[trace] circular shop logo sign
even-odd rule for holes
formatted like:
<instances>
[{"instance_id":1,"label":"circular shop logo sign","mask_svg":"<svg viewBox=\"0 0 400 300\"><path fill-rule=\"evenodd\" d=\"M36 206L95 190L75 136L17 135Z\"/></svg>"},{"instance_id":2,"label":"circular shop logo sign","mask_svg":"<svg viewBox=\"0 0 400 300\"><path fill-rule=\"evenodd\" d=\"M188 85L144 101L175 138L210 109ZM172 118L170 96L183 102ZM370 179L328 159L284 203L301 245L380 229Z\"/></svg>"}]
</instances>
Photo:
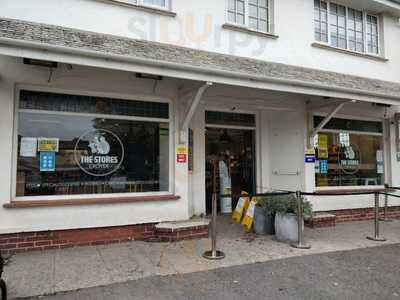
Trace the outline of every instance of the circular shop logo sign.
<instances>
[{"instance_id":1,"label":"circular shop logo sign","mask_svg":"<svg viewBox=\"0 0 400 300\"><path fill-rule=\"evenodd\" d=\"M343 145L340 149L338 153L338 157L339 165L343 172L347 174L352 175L358 172L360 168L361 160L361 154L358 148L355 144L350 144L352 145L346 146Z\"/></svg>"},{"instance_id":2,"label":"circular shop logo sign","mask_svg":"<svg viewBox=\"0 0 400 300\"><path fill-rule=\"evenodd\" d=\"M122 163L124 158L124 147L119 137L111 131L104 129L95 129L97 130L92 130L85 133L80 137L76 143L74 151L75 160L79 167L86 173L93 176L106 176L111 174L118 170Z\"/></svg>"}]
</instances>

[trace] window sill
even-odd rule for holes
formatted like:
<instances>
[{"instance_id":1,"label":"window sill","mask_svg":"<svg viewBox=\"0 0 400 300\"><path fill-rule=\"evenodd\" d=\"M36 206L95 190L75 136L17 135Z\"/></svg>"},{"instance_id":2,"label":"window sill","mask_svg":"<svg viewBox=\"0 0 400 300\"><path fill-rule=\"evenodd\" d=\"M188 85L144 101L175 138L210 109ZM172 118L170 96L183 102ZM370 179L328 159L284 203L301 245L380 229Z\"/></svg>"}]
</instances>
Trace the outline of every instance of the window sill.
<instances>
[{"instance_id":1,"label":"window sill","mask_svg":"<svg viewBox=\"0 0 400 300\"><path fill-rule=\"evenodd\" d=\"M101 198L93 199L95 198L79 199L57 200L47 200L17 201L12 201L9 203L3 205L4 208L24 208L47 207L67 206L90 205L115 204L127 203L146 202L168 201L177 200L181 197L174 195L157 195L155 196L146 196L128 197L112 198L114 197L106 198Z\"/></svg>"},{"instance_id":2,"label":"window sill","mask_svg":"<svg viewBox=\"0 0 400 300\"><path fill-rule=\"evenodd\" d=\"M314 47L324 49L335 51L340 53L349 54L354 56L361 57L377 61L386 62L388 61L388 59L384 57L380 56L377 56L365 53L361 53L349 50L339 48L331 46L326 44L315 42L311 44Z\"/></svg>"},{"instance_id":3,"label":"window sill","mask_svg":"<svg viewBox=\"0 0 400 300\"><path fill-rule=\"evenodd\" d=\"M273 38L271 39L276 39L280 36L270 33L258 31L244 27L238 25L230 24L227 23L222 25L222 28L229 30L231 30L245 33L255 35L262 37Z\"/></svg>"},{"instance_id":4,"label":"window sill","mask_svg":"<svg viewBox=\"0 0 400 300\"><path fill-rule=\"evenodd\" d=\"M95 1L100 1L105 3L118 5L133 8L147 12L161 15L165 16L174 17L176 16L176 12L170 11L166 9L141 5L126 2L121 0L122 1L116 0L97 0Z\"/></svg>"}]
</instances>

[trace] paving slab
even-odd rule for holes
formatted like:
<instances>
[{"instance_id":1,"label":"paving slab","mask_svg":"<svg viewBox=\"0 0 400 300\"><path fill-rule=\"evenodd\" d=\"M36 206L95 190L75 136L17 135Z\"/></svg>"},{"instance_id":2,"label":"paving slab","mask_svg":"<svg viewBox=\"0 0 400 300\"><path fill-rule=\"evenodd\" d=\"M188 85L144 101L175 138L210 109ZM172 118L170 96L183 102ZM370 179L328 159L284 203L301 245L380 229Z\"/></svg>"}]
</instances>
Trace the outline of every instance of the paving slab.
<instances>
[{"instance_id":1,"label":"paving slab","mask_svg":"<svg viewBox=\"0 0 400 300\"><path fill-rule=\"evenodd\" d=\"M396 300L400 299L400 271L398 263L400 259L400 244L343 251L301 256L276 260L255 264L249 264L181 275L155 276L120 284L114 284L45 297L44 300L76 299L104 299L111 300L140 299L163 300L167 299L194 300L200 300L217 299L221 300L244 299L250 300L269 299L279 300L318 299L328 300L333 299L372 300L391 299Z\"/></svg>"},{"instance_id":2,"label":"paving slab","mask_svg":"<svg viewBox=\"0 0 400 300\"><path fill-rule=\"evenodd\" d=\"M246 233L241 226L235 222L228 216L220 216L218 220L219 228L218 248L226 253L226 259L218 261L210 261L202 258L202 253L211 248L210 239L189 240L171 243L159 243L131 242L123 244L117 244L83 247L18 254L12 257L5 269L5 275L10 291L10 298L34 296L130 281L157 275L179 275L190 273L211 270L220 268L312 254L373 247L400 243L400 220L385 223L381 223L381 233L389 240L383 243L366 240L366 236L372 234L374 226L372 221L341 223L332 228L305 229L305 238L313 247L309 250L294 249L285 243L277 242L273 236L261 236ZM155 299L159 296L149 287L149 300L152 292Z\"/></svg>"}]
</instances>

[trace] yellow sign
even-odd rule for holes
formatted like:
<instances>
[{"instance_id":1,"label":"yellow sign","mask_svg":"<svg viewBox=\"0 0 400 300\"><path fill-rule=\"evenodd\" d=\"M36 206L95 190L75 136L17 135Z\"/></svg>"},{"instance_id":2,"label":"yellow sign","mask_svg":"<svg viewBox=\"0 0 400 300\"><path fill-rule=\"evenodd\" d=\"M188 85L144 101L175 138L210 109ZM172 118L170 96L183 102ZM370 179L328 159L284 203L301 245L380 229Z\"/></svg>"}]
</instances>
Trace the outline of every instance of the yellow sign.
<instances>
[{"instance_id":1,"label":"yellow sign","mask_svg":"<svg viewBox=\"0 0 400 300\"><path fill-rule=\"evenodd\" d=\"M184 145L178 145L176 150L176 154L181 155L185 154L186 156L187 152L187 147Z\"/></svg>"},{"instance_id":2,"label":"yellow sign","mask_svg":"<svg viewBox=\"0 0 400 300\"><path fill-rule=\"evenodd\" d=\"M318 134L318 158L321 159L328 159L329 155L328 150L328 136L324 134Z\"/></svg>"},{"instance_id":3,"label":"yellow sign","mask_svg":"<svg viewBox=\"0 0 400 300\"><path fill-rule=\"evenodd\" d=\"M311 148L306 148L305 154L308 155L315 155L315 149L310 147Z\"/></svg>"},{"instance_id":4,"label":"yellow sign","mask_svg":"<svg viewBox=\"0 0 400 300\"><path fill-rule=\"evenodd\" d=\"M38 151L41 152L58 152L59 150L59 139L57 138L39 138L38 141Z\"/></svg>"}]
</instances>

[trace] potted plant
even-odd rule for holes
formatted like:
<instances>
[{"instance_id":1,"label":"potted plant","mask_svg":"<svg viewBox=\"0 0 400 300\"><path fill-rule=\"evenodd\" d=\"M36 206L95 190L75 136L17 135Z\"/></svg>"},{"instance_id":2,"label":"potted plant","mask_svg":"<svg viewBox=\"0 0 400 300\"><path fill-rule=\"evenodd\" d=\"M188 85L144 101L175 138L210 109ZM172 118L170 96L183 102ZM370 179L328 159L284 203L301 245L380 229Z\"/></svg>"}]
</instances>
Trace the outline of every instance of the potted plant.
<instances>
[{"instance_id":1,"label":"potted plant","mask_svg":"<svg viewBox=\"0 0 400 300\"><path fill-rule=\"evenodd\" d=\"M254 229L256 233L261 234L275 234L274 220L276 211L275 210L276 205L274 203L276 200L272 197L260 197L257 201L257 205L255 211L255 218Z\"/></svg>"},{"instance_id":2,"label":"potted plant","mask_svg":"<svg viewBox=\"0 0 400 300\"><path fill-rule=\"evenodd\" d=\"M275 226L276 236L277 240L282 241L298 242L298 218L297 214L298 206L297 198L293 195L285 195L283 196L277 196L274 203L275 207L274 208L276 212L275 221ZM303 215L307 216L312 214L312 207L311 203L303 198ZM303 229L304 227L304 219L303 221Z\"/></svg>"}]
</instances>

